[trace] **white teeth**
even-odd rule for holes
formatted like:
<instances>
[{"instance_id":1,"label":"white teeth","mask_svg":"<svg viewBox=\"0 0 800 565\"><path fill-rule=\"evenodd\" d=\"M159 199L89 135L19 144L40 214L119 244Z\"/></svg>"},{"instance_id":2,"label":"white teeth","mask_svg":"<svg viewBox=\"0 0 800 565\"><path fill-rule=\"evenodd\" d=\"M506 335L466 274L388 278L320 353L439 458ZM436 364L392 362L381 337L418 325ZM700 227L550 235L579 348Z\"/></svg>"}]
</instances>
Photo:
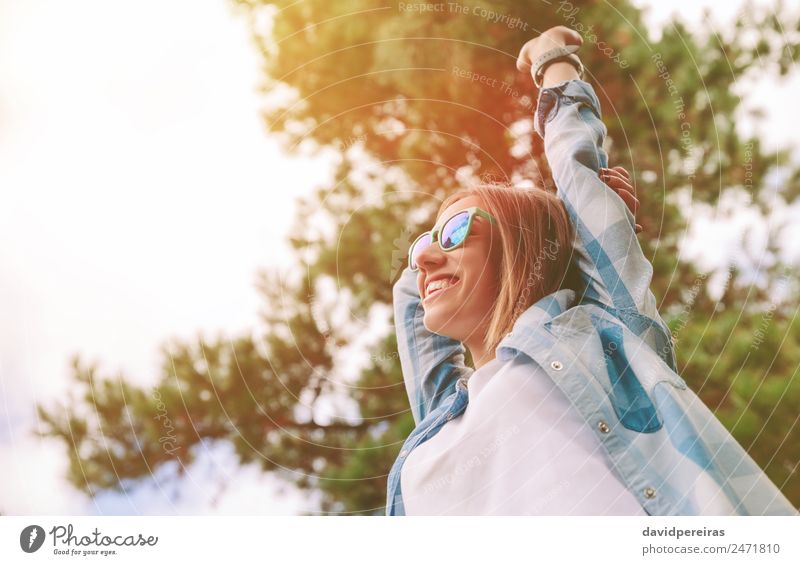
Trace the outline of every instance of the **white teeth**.
<instances>
[{"instance_id":1,"label":"white teeth","mask_svg":"<svg viewBox=\"0 0 800 565\"><path fill-rule=\"evenodd\" d=\"M445 279L438 279L431 282L427 286L426 291L426 295L430 295L434 291L440 290L451 286L451 280ZM456 284L457 280L452 280L452 284Z\"/></svg>"}]
</instances>

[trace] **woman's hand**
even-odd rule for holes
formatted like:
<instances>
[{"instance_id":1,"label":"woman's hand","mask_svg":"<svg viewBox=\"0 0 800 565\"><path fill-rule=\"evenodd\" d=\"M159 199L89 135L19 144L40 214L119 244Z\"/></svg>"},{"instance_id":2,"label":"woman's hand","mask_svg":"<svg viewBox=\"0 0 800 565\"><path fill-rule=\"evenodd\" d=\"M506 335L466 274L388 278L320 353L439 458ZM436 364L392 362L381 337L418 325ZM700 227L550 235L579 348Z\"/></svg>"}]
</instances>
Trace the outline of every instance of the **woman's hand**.
<instances>
[{"instance_id":1,"label":"woman's hand","mask_svg":"<svg viewBox=\"0 0 800 565\"><path fill-rule=\"evenodd\" d=\"M630 175L626 169L620 166L617 166L609 169L605 168L600 168L599 175L602 181L619 195L635 217L637 211L639 206L639 202L635 195L636 191L631 179ZM639 224L635 224L635 229L636 233L642 232L643 227Z\"/></svg>"},{"instance_id":2,"label":"woman's hand","mask_svg":"<svg viewBox=\"0 0 800 565\"><path fill-rule=\"evenodd\" d=\"M583 41L581 37L576 31L564 26L555 26L543 32L541 35L526 42L521 49L516 64L516 68L521 72L533 72L531 65L535 61L544 53L556 48L572 45L582 45Z\"/></svg>"}]
</instances>

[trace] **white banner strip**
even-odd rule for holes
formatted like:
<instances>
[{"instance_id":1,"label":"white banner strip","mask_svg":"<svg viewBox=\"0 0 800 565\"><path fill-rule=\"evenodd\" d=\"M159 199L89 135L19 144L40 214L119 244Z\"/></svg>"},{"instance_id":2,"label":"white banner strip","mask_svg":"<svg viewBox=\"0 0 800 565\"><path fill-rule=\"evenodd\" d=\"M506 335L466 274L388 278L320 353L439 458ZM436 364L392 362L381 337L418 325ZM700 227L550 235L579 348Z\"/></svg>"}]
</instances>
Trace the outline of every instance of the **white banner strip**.
<instances>
[{"instance_id":1,"label":"white banner strip","mask_svg":"<svg viewBox=\"0 0 800 565\"><path fill-rule=\"evenodd\" d=\"M434 517L361 517L327 516L296 517L198 516L179 517L79 516L1 516L0 521L0 564L103 562L108 564L191 563L283 562L339 564L374 563L381 565L419 563L465 563L516 564L581 562L586 563L676 563L748 563L800 563L800 518L794 517Z\"/></svg>"}]
</instances>

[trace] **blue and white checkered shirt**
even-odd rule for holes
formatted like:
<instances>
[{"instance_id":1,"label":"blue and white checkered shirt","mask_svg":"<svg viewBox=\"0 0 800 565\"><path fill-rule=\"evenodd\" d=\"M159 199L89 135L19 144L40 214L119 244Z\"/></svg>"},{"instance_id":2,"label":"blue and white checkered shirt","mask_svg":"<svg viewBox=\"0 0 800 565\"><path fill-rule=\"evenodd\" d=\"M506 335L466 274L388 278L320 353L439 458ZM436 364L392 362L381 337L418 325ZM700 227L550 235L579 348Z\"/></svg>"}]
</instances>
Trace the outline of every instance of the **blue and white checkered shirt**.
<instances>
[{"instance_id":1,"label":"blue and white checkered shirt","mask_svg":"<svg viewBox=\"0 0 800 565\"><path fill-rule=\"evenodd\" d=\"M599 102L590 84L573 79L540 91L534 128L545 139L545 151L558 190L576 230L575 255L586 287L582 296L570 289L561 289L537 301L524 312L495 350L502 361L519 356L541 367L569 399L595 433L625 485L649 515L797 515L797 511L677 373L670 331L658 313L650 285L653 271L636 238L634 218L622 199L598 177L598 168L607 166L607 156L601 146L607 130L602 122ZM465 365L463 343L425 329L415 273L406 268L393 288L395 325L402 371L416 426L405 442L388 476L386 515L404 515L400 478L402 467L411 450L436 434L449 420L462 414L469 400L465 382L473 370Z\"/></svg>"}]
</instances>

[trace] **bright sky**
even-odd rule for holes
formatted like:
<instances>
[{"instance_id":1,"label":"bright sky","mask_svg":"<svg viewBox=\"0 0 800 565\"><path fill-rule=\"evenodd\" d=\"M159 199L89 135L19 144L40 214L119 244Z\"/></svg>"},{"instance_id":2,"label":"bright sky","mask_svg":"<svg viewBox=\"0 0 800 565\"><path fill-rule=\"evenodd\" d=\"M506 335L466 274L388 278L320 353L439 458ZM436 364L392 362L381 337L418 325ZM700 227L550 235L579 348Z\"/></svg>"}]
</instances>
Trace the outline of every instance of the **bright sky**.
<instances>
[{"instance_id":1,"label":"bright sky","mask_svg":"<svg viewBox=\"0 0 800 565\"><path fill-rule=\"evenodd\" d=\"M243 17L237 17L224 0L109 2L104 0L0 2L0 265L2 325L0 329L0 395L6 401L0 427L0 460L17 462L0 468L0 513L66 512L79 514L93 510L50 475L63 466L63 456L49 444L39 445L22 435L34 422L34 401L60 397L69 382L68 358L74 351L99 362L104 375L122 370L135 381L152 382L158 374L158 346L173 335L189 340L198 333L241 332L256 325L260 301L253 285L258 268L289 260L284 241L293 212L293 199L327 178L326 165L283 156L265 134L258 112L259 60ZM270 513L270 501L259 495L263 513ZM32 476L38 477L36 489L26 486ZM151 508L144 499L139 509L146 514Z\"/></svg>"},{"instance_id":2,"label":"bright sky","mask_svg":"<svg viewBox=\"0 0 800 565\"><path fill-rule=\"evenodd\" d=\"M253 285L257 269L289 261L284 241L297 197L325 181L331 163L285 157L266 136L258 111L259 58L250 41L246 22L223 0L109 1L0 0L0 311L4 315L0 329L0 460L14 464L0 466L0 512L10 514L291 513L304 506L298 495L282 500L274 495L275 482L253 469L237 469L224 445L209 451L175 505L156 487L90 501L64 483L64 452L27 435L35 423L34 403L62 397L69 384L68 358L73 352L100 363L102 374L123 373L141 383L153 382L159 372L158 346L173 335L187 340L198 334L235 333L254 327L260 302ZM754 98L785 109L797 83L782 86L766 83L754 90ZM797 142L788 121L773 112L766 136L775 143ZM691 21L698 21L702 1L669 2ZM213 508L209 484L221 476L231 485ZM722 245L742 229L733 226L711 236ZM740 3L724 2L716 12L724 22ZM654 3L653 20L660 21L669 14L664 3Z\"/></svg>"}]
</instances>

